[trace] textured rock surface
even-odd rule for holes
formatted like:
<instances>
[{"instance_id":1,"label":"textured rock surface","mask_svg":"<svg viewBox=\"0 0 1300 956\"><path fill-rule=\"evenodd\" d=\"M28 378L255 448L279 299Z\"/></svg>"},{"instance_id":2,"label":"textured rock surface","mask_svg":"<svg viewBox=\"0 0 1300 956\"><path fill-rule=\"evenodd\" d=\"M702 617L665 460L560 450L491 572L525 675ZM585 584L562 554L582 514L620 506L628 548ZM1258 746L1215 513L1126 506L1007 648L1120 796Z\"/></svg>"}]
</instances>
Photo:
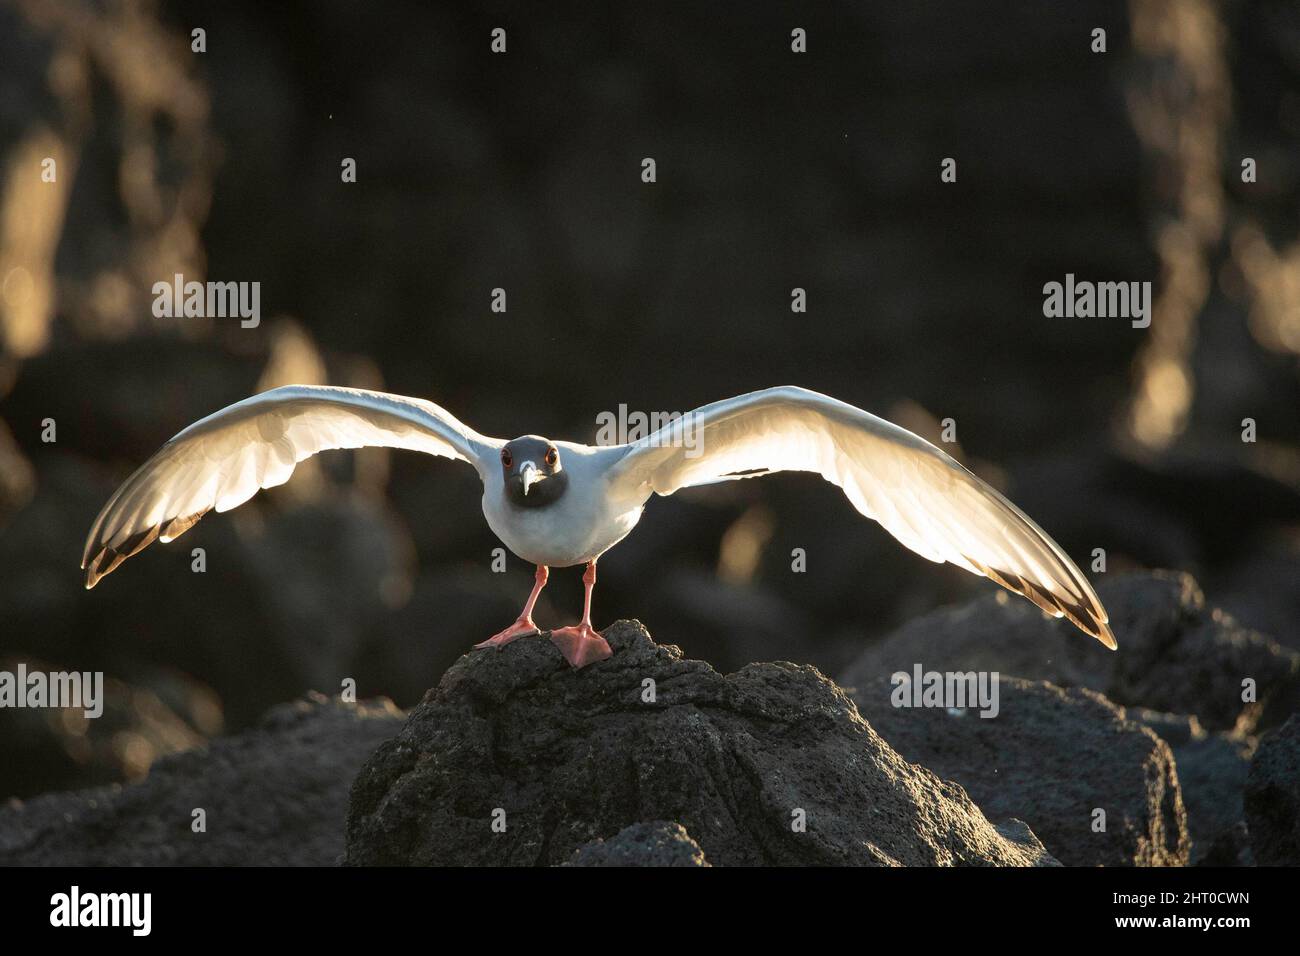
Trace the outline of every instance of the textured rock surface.
<instances>
[{"instance_id":1,"label":"textured rock surface","mask_svg":"<svg viewBox=\"0 0 1300 956\"><path fill-rule=\"evenodd\" d=\"M891 746L906 758L962 785L988 817L995 819L1014 817L1025 821L1054 857L1066 865L1184 865L1188 859L1187 822L1171 749L1157 735L1094 692L1004 677L999 680L999 710L995 717L980 717L976 709L894 707L891 699L896 687L887 679L878 679L851 690L863 716ZM1093 815L1097 808L1105 810L1105 832L1093 831Z\"/></svg>"},{"instance_id":2,"label":"textured rock surface","mask_svg":"<svg viewBox=\"0 0 1300 956\"><path fill-rule=\"evenodd\" d=\"M756 664L724 677L703 662L684 660L678 648L656 645L640 624L620 621L605 631L615 655L578 672L567 667L549 640L530 639L464 656L412 712L400 734L380 747L355 779L348 816L347 862L354 864L555 864L569 861L578 849L638 823L667 820L682 824L712 864L1041 864L1054 862L1021 823L995 828L960 788L902 760L861 718L851 700L813 668L783 664Z\"/></svg>"},{"instance_id":3,"label":"textured rock surface","mask_svg":"<svg viewBox=\"0 0 1300 956\"><path fill-rule=\"evenodd\" d=\"M1256 741L1253 737L1230 732L1206 732L1195 716L1160 713L1140 708L1132 708L1127 711L1128 718L1143 723L1168 743L1174 754L1178 780L1187 814L1188 829L1191 842L1190 862L1196 865L1249 865L1252 861L1245 829L1242 793Z\"/></svg>"},{"instance_id":4,"label":"textured rock surface","mask_svg":"<svg viewBox=\"0 0 1300 956\"><path fill-rule=\"evenodd\" d=\"M159 760L143 783L44 796L25 802L14 801L0 811L0 865L324 865L337 863L343 851L342 830L349 784L365 757L400 727L400 712L384 701L349 706L317 695L272 709L254 730L214 741L208 749L188 751ZM200 807L206 812L206 833L192 832L192 811Z\"/></svg>"},{"instance_id":5,"label":"textured rock surface","mask_svg":"<svg viewBox=\"0 0 1300 956\"><path fill-rule=\"evenodd\" d=\"M1300 716L1293 716L1284 726L1262 738L1248 773L1244 797L1244 801L1251 842L1256 861L1262 865L1300 865Z\"/></svg>"},{"instance_id":6,"label":"textured rock surface","mask_svg":"<svg viewBox=\"0 0 1300 956\"><path fill-rule=\"evenodd\" d=\"M1003 592L917 618L865 652L839 679L844 687L859 684L922 664L926 670L953 671L984 670L1098 690L1115 703L1167 712L1196 715L1205 729L1248 731L1281 723L1294 710L1300 674L1300 654L1258 633L1241 627L1221 612L1207 607L1200 589L1188 574L1153 572L1106 579L1097 587L1120 647L1114 653L1081 636L1069 623L1046 618L1038 609ZM1249 677L1256 682L1258 703L1242 702L1242 681Z\"/></svg>"},{"instance_id":7,"label":"textured rock surface","mask_svg":"<svg viewBox=\"0 0 1300 956\"><path fill-rule=\"evenodd\" d=\"M700 847L680 824L663 821L653 821L629 826L608 840L598 840L579 848L564 866L637 866L696 867L709 866Z\"/></svg>"}]
</instances>

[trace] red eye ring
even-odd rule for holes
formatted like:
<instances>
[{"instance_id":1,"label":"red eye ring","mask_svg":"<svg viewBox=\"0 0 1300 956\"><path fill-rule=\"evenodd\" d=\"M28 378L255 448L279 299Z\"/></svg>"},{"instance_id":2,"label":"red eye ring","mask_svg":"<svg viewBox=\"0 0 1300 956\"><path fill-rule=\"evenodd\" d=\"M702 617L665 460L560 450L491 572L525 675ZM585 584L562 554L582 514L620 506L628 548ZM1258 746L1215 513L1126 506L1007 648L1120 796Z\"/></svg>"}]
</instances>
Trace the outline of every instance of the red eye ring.
<instances>
[{"instance_id":1,"label":"red eye ring","mask_svg":"<svg viewBox=\"0 0 1300 956\"><path fill-rule=\"evenodd\" d=\"M511 467L512 463L512 456L509 450L502 449L500 457L504 467Z\"/></svg>"},{"instance_id":2,"label":"red eye ring","mask_svg":"<svg viewBox=\"0 0 1300 956\"><path fill-rule=\"evenodd\" d=\"M552 447L548 449L545 455L545 463L549 466L554 466L558 460L558 450Z\"/></svg>"}]
</instances>

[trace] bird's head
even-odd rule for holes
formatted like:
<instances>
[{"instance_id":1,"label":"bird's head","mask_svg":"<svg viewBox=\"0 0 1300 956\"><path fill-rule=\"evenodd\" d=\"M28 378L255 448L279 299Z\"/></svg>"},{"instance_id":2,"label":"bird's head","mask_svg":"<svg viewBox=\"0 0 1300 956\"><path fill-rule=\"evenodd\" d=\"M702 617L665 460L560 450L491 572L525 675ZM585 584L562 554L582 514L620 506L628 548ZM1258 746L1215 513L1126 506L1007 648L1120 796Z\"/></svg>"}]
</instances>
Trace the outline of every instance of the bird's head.
<instances>
[{"instance_id":1,"label":"bird's head","mask_svg":"<svg viewBox=\"0 0 1300 956\"><path fill-rule=\"evenodd\" d=\"M559 450L555 443L541 436L530 435L514 439L501 448L500 455L506 498L519 507L541 507L556 501L567 487L568 476L564 472Z\"/></svg>"}]
</instances>

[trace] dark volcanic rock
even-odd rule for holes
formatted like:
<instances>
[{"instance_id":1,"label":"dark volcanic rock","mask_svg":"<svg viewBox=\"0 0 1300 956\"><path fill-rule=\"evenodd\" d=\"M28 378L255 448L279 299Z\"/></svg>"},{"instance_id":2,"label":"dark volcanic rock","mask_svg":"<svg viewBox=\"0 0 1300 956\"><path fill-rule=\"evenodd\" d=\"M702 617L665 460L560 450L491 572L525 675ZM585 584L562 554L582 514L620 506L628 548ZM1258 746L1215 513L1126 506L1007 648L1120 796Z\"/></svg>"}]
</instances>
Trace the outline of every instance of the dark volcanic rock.
<instances>
[{"instance_id":1,"label":"dark volcanic rock","mask_svg":"<svg viewBox=\"0 0 1300 956\"><path fill-rule=\"evenodd\" d=\"M840 683L848 687L899 671L910 672L917 661L928 671L992 671L1069 686L1089 687L1119 704L1181 714L1195 714L1206 729L1249 731L1283 722L1295 706L1300 674L1300 654L1241 626L1220 611L1206 607L1204 596L1190 575L1156 571L1106 579L1097 587L1120 647L1115 653L1082 636L1070 623L1046 617L1033 605L1002 592L917 618L866 651L841 677ZM1254 679L1258 702L1243 702L1243 679Z\"/></svg>"},{"instance_id":2,"label":"dark volcanic rock","mask_svg":"<svg viewBox=\"0 0 1300 956\"><path fill-rule=\"evenodd\" d=\"M963 709L895 707L890 701L896 687L887 679L877 679L851 690L862 714L887 742L906 758L962 785L985 813L995 819L1014 817L1026 821L1051 854L1066 865L1184 865L1188 858L1187 822L1170 747L1149 729L1126 718L1124 712L1094 692L1004 677L999 680L998 712L984 719L976 708ZM1105 810L1105 831L1093 832L1095 810Z\"/></svg>"},{"instance_id":3,"label":"dark volcanic rock","mask_svg":"<svg viewBox=\"0 0 1300 956\"><path fill-rule=\"evenodd\" d=\"M1260 865L1300 865L1300 716L1293 716L1285 725L1262 738L1249 770L1244 796L1244 802L1251 842L1256 860Z\"/></svg>"},{"instance_id":4,"label":"dark volcanic rock","mask_svg":"<svg viewBox=\"0 0 1300 956\"><path fill-rule=\"evenodd\" d=\"M1267 541L1224 570L1212 592L1238 620L1275 638L1282 644L1294 650L1300 650L1300 586L1300 547L1283 541Z\"/></svg>"},{"instance_id":5,"label":"dark volcanic rock","mask_svg":"<svg viewBox=\"0 0 1300 956\"><path fill-rule=\"evenodd\" d=\"M1194 844L1194 865L1204 867L1221 867L1254 866L1256 861L1250 842L1250 838L1247 824L1244 820L1237 823L1229 829L1221 832L1208 844Z\"/></svg>"},{"instance_id":6,"label":"dark volcanic rock","mask_svg":"<svg viewBox=\"0 0 1300 956\"><path fill-rule=\"evenodd\" d=\"M143 783L38 797L26 803L14 801L0 811L0 865L323 865L337 863L343 850L342 829L349 783L366 756L400 727L400 713L385 700L349 706L313 693L307 699L273 708L253 731L214 741L208 749L188 751L159 760ZM206 812L206 833L192 832L192 812L199 807Z\"/></svg>"},{"instance_id":7,"label":"dark volcanic rock","mask_svg":"<svg viewBox=\"0 0 1300 956\"><path fill-rule=\"evenodd\" d=\"M785 663L754 664L726 677L672 647L656 645L639 623L622 621L605 631L614 657L581 670L571 670L546 638L521 639L503 649L471 652L456 663L411 713L402 733L379 748L354 782L347 827L348 864L552 864L566 862L585 844L612 837L635 823L669 820L683 824L712 864L1029 864L1053 862L1021 826L998 832L960 788L904 761L869 727L843 692L814 669Z\"/></svg>"},{"instance_id":8,"label":"dark volcanic rock","mask_svg":"<svg viewBox=\"0 0 1300 956\"><path fill-rule=\"evenodd\" d=\"M1174 754L1178 780L1186 810L1191 847L1190 862L1196 865L1249 865L1252 861L1245 833L1242 793L1256 740L1252 737L1231 732L1209 732L1202 727L1195 716L1168 714L1133 707L1127 711L1127 718L1143 723L1169 744Z\"/></svg>"},{"instance_id":9,"label":"dark volcanic rock","mask_svg":"<svg viewBox=\"0 0 1300 956\"><path fill-rule=\"evenodd\" d=\"M697 867L710 866L699 846L680 824L663 821L654 821L629 826L610 839L594 841L578 849L570 860L561 865L590 867L605 866L642 866Z\"/></svg>"}]
</instances>

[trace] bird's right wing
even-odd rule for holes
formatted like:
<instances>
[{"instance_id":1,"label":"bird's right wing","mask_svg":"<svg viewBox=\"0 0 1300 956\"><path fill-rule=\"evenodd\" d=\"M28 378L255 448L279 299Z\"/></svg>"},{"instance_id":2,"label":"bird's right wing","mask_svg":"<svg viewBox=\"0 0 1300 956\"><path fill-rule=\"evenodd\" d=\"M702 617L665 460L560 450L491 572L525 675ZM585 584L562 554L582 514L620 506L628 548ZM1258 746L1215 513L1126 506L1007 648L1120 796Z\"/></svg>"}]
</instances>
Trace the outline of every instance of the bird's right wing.
<instances>
[{"instance_id":1,"label":"bird's right wing","mask_svg":"<svg viewBox=\"0 0 1300 956\"><path fill-rule=\"evenodd\" d=\"M261 393L223 409L181 431L123 483L101 511L88 536L82 560L87 589L154 540L171 541L186 531L210 510L225 512L245 502L261 489L286 483L297 463L323 450L380 446L415 450L472 463L482 476L505 442L479 435L432 402L387 393L348 388L290 385Z\"/></svg>"}]
</instances>

